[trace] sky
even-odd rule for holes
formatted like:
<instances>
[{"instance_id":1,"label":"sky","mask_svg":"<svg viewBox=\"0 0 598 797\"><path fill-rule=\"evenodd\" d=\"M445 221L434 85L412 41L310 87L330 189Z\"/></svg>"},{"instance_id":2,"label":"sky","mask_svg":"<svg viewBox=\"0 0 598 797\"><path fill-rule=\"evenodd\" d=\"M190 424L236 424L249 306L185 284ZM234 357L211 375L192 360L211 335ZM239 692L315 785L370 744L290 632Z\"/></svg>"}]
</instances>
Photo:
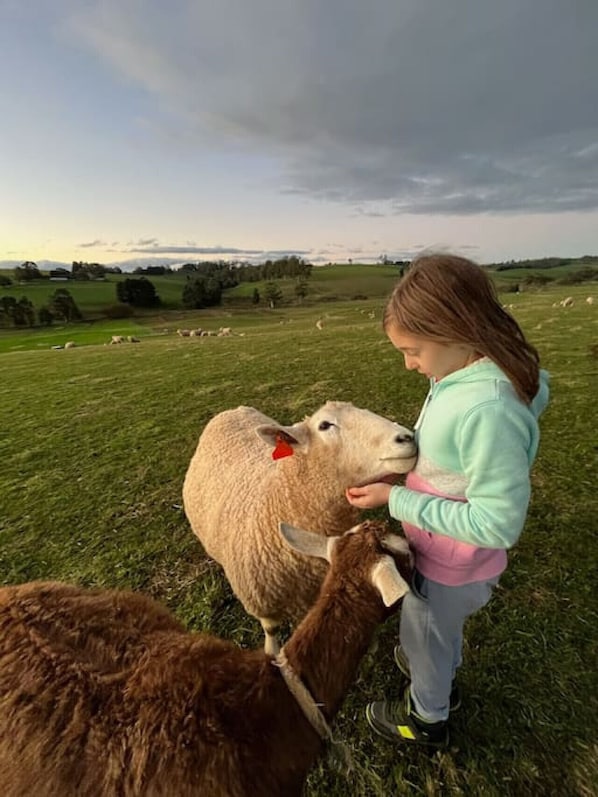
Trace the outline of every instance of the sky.
<instances>
[{"instance_id":1,"label":"sky","mask_svg":"<svg viewBox=\"0 0 598 797\"><path fill-rule=\"evenodd\" d=\"M0 0L0 263L83 261L135 265L221 259L257 262L294 253L313 263L407 259L424 250L449 250L484 263L547 256L575 257L598 253L598 5L594 0L311 0L27 0Z\"/></svg>"}]
</instances>

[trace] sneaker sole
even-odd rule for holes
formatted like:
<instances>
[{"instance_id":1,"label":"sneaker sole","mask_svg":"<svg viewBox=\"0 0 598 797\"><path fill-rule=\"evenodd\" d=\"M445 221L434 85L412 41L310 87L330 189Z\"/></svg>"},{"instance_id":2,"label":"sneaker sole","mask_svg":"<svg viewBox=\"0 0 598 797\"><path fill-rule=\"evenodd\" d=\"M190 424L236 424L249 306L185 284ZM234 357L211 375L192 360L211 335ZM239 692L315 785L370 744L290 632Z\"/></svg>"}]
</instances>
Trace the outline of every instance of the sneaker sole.
<instances>
[{"instance_id":1,"label":"sneaker sole","mask_svg":"<svg viewBox=\"0 0 598 797\"><path fill-rule=\"evenodd\" d=\"M444 739L435 742L402 736L398 731L396 732L391 731L385 726L380 725L376 719L371 715L371 704L367 704L365 713L368 724L373 731L380 736L388 741L422 746L430 748L442 748L447 746L449 738L447 732Z\"/></svg>"}]
</instances>

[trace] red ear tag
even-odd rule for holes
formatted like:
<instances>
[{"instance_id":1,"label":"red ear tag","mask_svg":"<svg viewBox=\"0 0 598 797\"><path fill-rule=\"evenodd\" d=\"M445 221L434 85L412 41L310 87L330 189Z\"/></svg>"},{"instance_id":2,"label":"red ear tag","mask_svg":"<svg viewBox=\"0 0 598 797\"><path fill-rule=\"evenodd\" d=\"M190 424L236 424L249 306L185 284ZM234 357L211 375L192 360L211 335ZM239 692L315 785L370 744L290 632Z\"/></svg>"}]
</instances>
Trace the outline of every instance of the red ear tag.
<instances>
[{"instance_id":1,"label":"red ear tag","mask_svg":"<svg viewBox=\"0 0 598 797\"><path fill-rule=\"evenodd\" d=\"M275 460L283 458L288 456L293 455L294 451L292 447L281 435L276 435L276 446L272 453L272 458Z\"/></svg>"}]
</instances>

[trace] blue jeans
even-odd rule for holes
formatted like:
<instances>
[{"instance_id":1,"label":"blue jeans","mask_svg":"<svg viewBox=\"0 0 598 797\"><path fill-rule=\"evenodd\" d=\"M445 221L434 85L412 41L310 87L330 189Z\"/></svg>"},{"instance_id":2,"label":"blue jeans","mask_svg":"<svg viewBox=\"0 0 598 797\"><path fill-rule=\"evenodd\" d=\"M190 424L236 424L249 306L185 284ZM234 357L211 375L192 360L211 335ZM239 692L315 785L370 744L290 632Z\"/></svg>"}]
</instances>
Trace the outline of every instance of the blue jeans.
<instances>
[{"instance_id":1,"label":"blue jeans","mask_svg":"<svg viewBox=\"0 0 598 797\"><path fill-rule=\"evenodd\" d=\"M425 721L434 722L448 719L449 700L453 679L462 660L463 627L466 619L485 605L490 599L493 587L498 583L498 578L457 586L446 586L426 578L416 571L409 593L405 597L401 608L400 635L401 647L409 662L411 677L411 698L416 711Z\"/></svg>"}]
</instances>

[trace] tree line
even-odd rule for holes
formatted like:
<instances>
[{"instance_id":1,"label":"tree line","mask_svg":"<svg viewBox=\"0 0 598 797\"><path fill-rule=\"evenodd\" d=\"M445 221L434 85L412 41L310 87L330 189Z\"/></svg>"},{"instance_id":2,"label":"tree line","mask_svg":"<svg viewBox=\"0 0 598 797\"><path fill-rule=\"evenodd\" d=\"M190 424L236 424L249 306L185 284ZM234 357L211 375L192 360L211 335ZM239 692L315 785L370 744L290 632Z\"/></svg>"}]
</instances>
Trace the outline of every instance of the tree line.
<instances>
[{"instance_id":1,"label":"tree line","mask_svg":"<svg viewBox=\"0 0 598 797\"><path fill-rule=\"evenodd\" d=\"M182 265L181 270L187 277L182 293L181 301L184 309L199 309L221 305L223 292L239 284L249 273L243 272L243 267L233 268L227 263L208 263ZM48 326L57 321L66 323L81 320L83 316L70 292L65 288L58 288L52 295L47 304L36 310L30 299L23 297L17 300L14 296L0 296L0 325L17 327ZM295 277L295 296L301 302L308 293L307 281L311 273L311 266L299 258L290 257L275 261L268 261L261 266L252 267L251 277L256 274L267 280L262 293L255 287L251 298L252 304L257 305L264 301L273 309L284 297L275 277ZM162 303L154 285L145 274L165 273L161 267L148 267L134 272L137 276L128 277L116 283L116 295L117 303L106 308L104 313L111 318L125 317L132 314L134 308L159 308ZM72 279L101 279L106 272L101 264L73 262ZM14 269L15 279L21 284L44 278L34 262L28 261ZM0 285L9 286L13 281L8 277L0 274Z\"/></svg>"}]
</instances>

